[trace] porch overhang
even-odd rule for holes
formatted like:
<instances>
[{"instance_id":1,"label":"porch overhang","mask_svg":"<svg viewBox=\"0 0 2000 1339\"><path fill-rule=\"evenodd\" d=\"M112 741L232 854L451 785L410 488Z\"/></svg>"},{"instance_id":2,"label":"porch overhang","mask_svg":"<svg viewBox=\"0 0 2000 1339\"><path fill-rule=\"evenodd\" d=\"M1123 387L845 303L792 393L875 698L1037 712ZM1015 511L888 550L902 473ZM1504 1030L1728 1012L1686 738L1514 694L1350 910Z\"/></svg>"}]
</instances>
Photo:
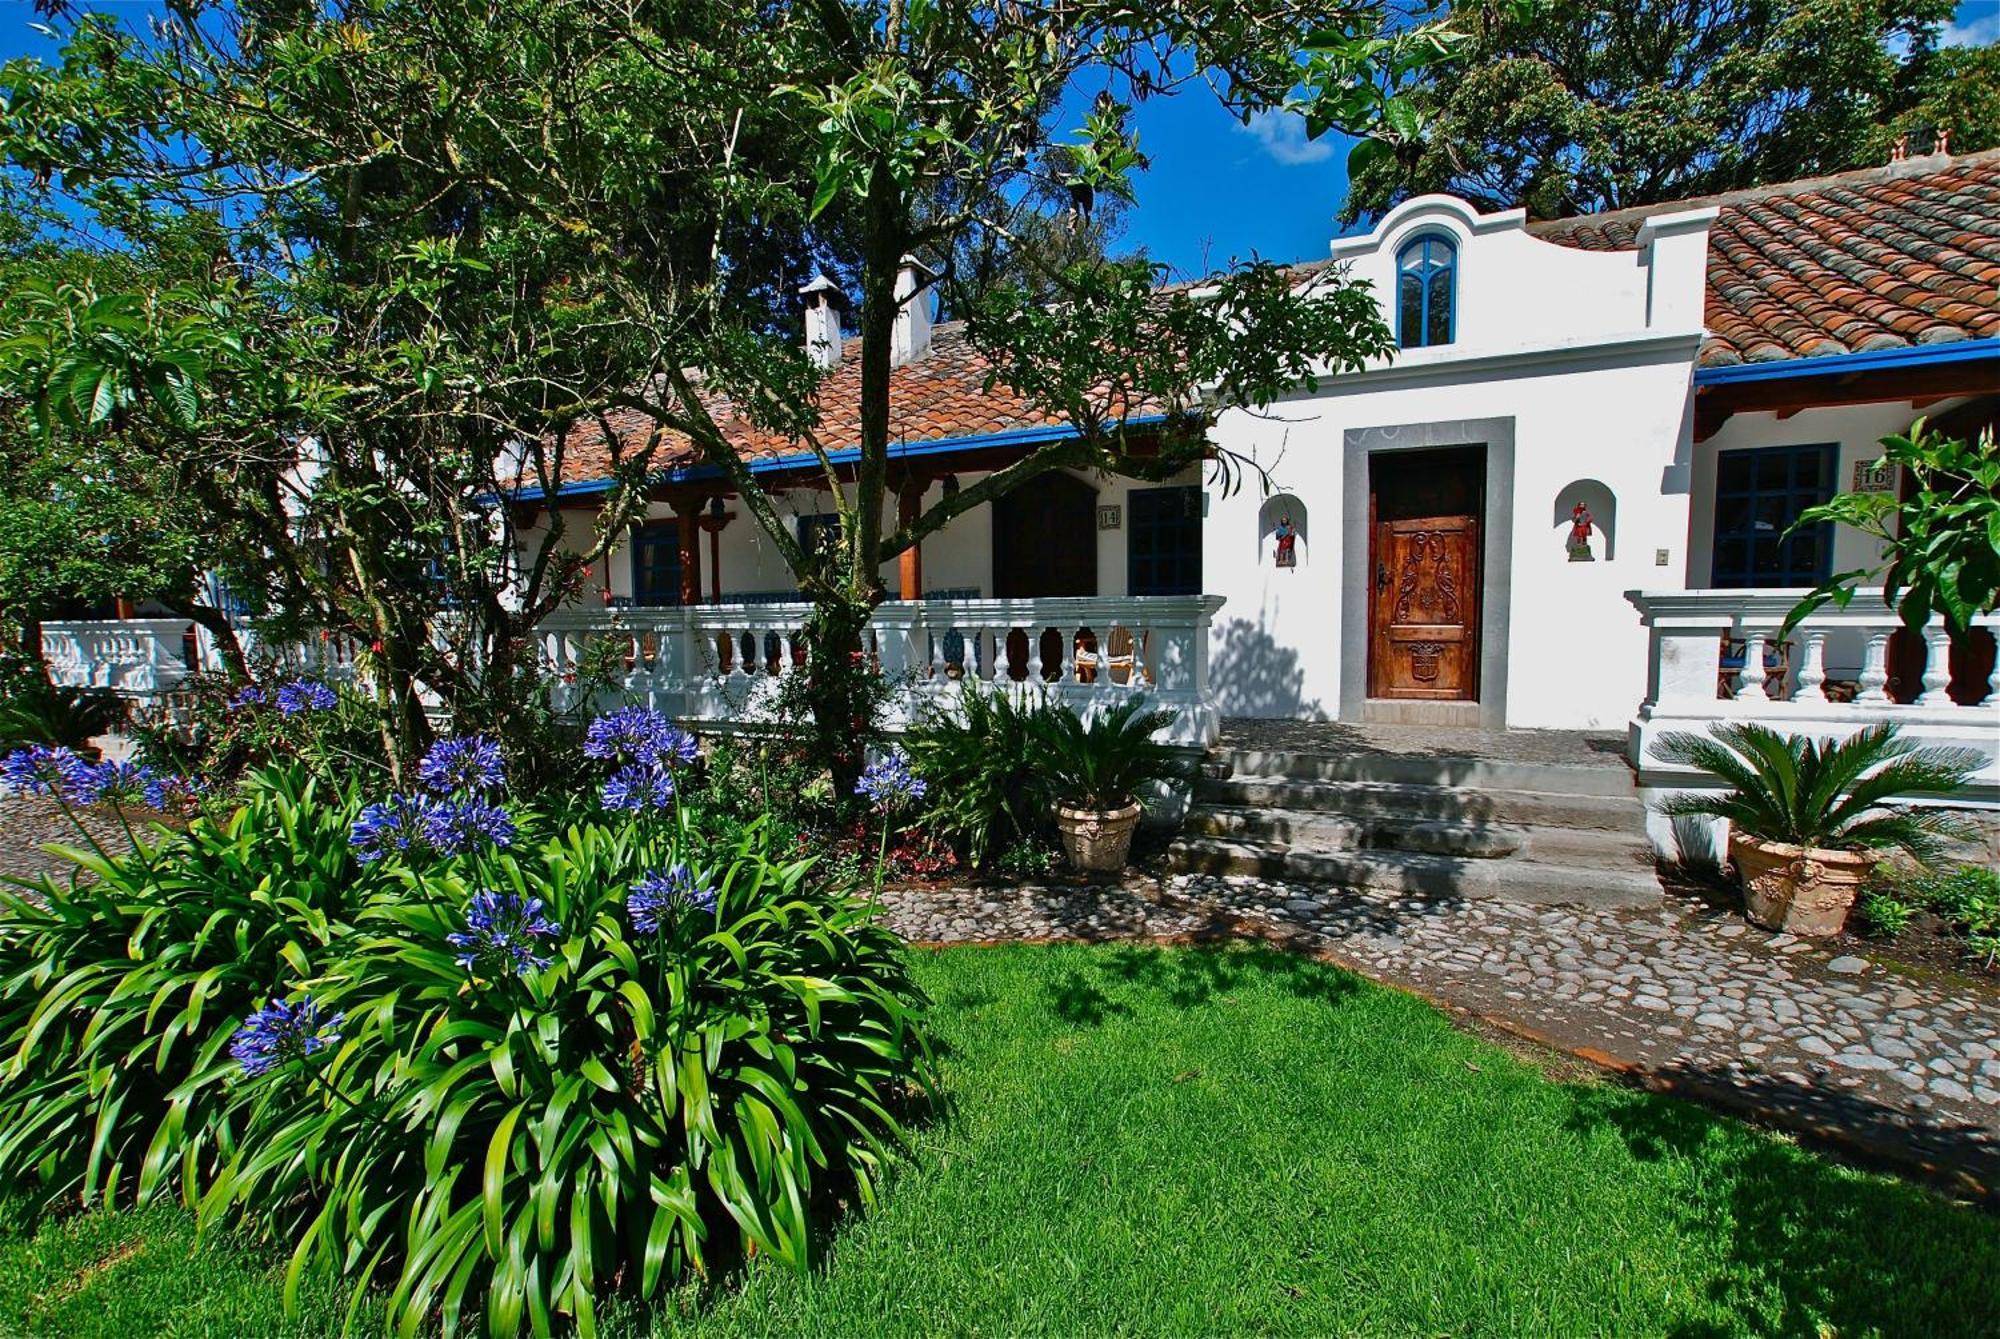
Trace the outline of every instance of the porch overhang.
<instances>
[{"instance_id":1,"label":"porch overhang","mask_svg":"<svg viewBox=\"0 0 2000 1339\"><path fill-rule=\"evenodd\" d=\"M1841 354L1698 368L1693 376L1696 398L1696 441L1711 437L1738 412L1774 412L1784 415L1808 409L1897 401L1921 401L2000 390L2000 337Z\"/></svg>"}]
</instances>

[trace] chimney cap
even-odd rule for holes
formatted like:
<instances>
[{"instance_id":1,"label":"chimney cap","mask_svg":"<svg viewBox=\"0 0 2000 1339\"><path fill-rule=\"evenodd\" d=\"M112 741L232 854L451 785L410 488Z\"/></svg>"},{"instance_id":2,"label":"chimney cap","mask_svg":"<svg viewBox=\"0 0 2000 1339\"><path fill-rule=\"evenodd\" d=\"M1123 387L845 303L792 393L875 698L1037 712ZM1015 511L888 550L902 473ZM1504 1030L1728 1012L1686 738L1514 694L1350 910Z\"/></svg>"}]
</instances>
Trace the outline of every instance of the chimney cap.
<instances>
[{"instance_id":1,"label":"chimney cap","mask_svg":"<svg viewBox=\"0 0 2000 1339\"><path fill-rule=\"evenodd\" d=\"M816 294L829 294L829 300L838 306L845 306L847 301L844 291L821 270L811 281L797 289L800 296L806 298L810 304Z\"/></svg>"},{"instance_id":2,"label":"chimney cap","mask_svg":"<svg viewBox=\"0 0 2000 1339\"><path fill-rule=\"evenodd\" d=\"M919 287L935 282L942 277L942 272L928 265L913 254L904 254L900 259L900 268L912 271L918 278Z\"/></svg>"}]
</instances>

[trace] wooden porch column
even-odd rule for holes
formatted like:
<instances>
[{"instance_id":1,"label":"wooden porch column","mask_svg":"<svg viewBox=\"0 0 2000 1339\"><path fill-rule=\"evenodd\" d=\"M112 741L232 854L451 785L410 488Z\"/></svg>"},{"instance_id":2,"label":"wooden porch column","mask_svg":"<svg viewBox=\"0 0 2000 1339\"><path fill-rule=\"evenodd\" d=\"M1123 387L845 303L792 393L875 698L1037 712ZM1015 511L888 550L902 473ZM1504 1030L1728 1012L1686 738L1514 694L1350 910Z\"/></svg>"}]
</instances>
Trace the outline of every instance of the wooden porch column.
<instances>
[{"instance_id":1,"label":"wooden porch column","mask_svg":"<svg viewBox=\"0 0 2000 1339\"><path fill-rule=\"evenodd\" d=\"M721 500L718 496L700 519L700 526L709 534L709 551L711 602L718 605L722 603L721 592L719 543L720 532L735 518L735 513L723 510L720 504Z\"/></svg>"},{"instance_id":2,"label":"wooden porch column","mask_svg":"<svg viewBox=\"0 0 2000 1339\"><path fill-rule=\"evenodd\" d=\"M699 605L701 596L701 568L699 538L699 522L700 502L698 498L690 497L685 499L676 499L672 504L678 520L679 531L680 581L680 599L683 606Z\"/></svg>"},{"instance_id":3,"label":"wooden porch column","mask_svg":"<svg viewBox=\"0 0 2000 1339\"><path fill-rule=\"evenodd\" d=\"M920 542L907 547L899 556L899 598L906 601L914 601L923 599L922 551ZM922 498L928 486L928 479L918 476L913 476L905 481L898 494L898 528L905 528L914 522L920 514Z\"/></svg>"}]
</instances>

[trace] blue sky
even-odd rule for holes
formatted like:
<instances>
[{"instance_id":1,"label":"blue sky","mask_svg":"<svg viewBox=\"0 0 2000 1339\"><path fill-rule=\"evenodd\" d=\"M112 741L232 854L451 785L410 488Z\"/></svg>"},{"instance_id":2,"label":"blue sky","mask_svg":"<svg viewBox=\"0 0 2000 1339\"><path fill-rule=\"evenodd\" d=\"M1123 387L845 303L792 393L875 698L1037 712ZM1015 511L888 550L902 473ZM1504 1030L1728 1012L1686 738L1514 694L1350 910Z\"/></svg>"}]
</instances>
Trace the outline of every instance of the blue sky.
<instances>
[{"instance_id":1,"label":"blue sky","mask_svg":"<svg viewBox=\"0 0 2000 1339\"><path fill-rule=\"evenodd\" d=\"M1347 143L1332 135L1308 143L1298 117L1266 116L1246 129L1203 93L1151 100L1134 113L1141 147L1153 164L1136 182L1137 207L1130 211L1123 244L1140 247L1184 277L1254 254L1283 262L1325 255L1344 192ZM24 53L48 54L51 45L33 30L36 18L29 0L0 0L0 60ZM1945 40L1960 45L1982 45L2000 40L2000 0L1961 0ZM162 7L147 0L98 0L90 7L127 16L137 23Z\"/></svg>"}]
</instances>

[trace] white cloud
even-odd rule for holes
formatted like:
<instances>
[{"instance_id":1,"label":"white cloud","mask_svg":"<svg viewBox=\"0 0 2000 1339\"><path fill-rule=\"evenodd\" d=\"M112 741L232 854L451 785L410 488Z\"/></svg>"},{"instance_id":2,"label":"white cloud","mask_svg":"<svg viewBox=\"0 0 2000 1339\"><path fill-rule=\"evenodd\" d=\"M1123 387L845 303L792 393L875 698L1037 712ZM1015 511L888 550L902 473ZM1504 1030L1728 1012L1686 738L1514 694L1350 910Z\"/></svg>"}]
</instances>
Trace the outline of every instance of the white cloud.
<instances>
[{"instance_id":1,"label":"white cloud","mask_svg":"<svg viewBox=\"0 0 2000 1339\"><path fill-rule=\"evenodd\" d=\"M1960 6L1961 14L1945 27L1940 37L1941 46L1982 47L2000 40L2000 5L1988 10L1983 14L1976 12L1985 7L1986 0L1978 0L1973 4Z\"/></svg>"},{"instance_id":2,"label":"white cloud","mask_svg":"<svg viewBox=\"0 0 2000 1339\"><path fill-rule=\"evenodd\" d=\"M1331 158L1335 151L1335 140L1329 135L1315 141L1307 139L1305 118L1299 113L1279 110L1253 113L1248 123L1239 127L1256 138L1266 153L1281 166L1296 166L1322 162Z\"/></svg>"}]
</instances>

